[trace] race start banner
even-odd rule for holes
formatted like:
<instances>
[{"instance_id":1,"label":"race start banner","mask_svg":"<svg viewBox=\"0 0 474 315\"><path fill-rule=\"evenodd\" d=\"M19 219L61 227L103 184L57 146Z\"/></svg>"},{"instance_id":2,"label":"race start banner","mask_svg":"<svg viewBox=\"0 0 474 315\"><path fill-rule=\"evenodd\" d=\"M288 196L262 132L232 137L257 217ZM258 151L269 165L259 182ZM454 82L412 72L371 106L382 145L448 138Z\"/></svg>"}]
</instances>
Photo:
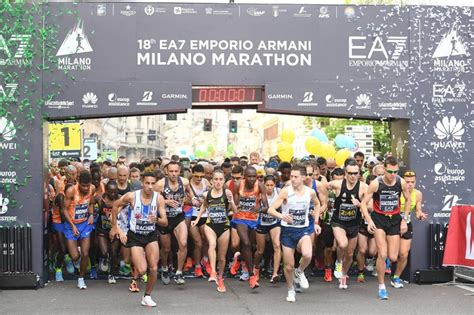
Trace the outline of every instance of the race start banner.
<instances>
[{"instance_id":1,"label":"race start banner","mask_svg":"<svg viewBox=\"0 0 474 315\"><path fill-rule=\"evenodd\" d=\"M31 223L33 236L33 270L41 274L43 220L41 205L43 193L42 174L43 158L42 123L90 118L185 112L192 107L192 86L225 86L260 87L262 101L257 110L263 112L396 121L408 120L409 161L403 161L417 173L417 186L424 194L423 209L434 222L447 222L455 204L474 204L473 181L473 127L472 25L474 17L470 7L275 5L125 3L48 3L37 5L2 3L2 23L13 26L0 32L0 199L2 224ZM415 221L411 270L428 267L428 224ZM69 142L66 146L66 129L61 126L55 135L58 154L84 154L73 145L77 143L69 127Z\"/></svg>"}]
</instances>

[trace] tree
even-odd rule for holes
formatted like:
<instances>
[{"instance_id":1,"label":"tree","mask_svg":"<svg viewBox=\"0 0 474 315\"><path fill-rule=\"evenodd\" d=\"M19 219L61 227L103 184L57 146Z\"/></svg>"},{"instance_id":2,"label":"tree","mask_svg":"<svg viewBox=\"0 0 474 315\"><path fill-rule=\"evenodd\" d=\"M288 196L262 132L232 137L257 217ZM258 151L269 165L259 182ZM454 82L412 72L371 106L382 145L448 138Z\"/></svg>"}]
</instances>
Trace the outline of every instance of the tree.
<instances>
[{"instance_id":1,"label":"tree","mask_svg":"<svg viewBox=\"0 0 474 315\"><path fill-rule=\"evenodd\" d=\"M339 134L344 134L346 125L369 125L373 126L374 134L374 151L383 154L391 151L391 145L390 126L387 121L362 120L358 119L329 118L325 117L305 117L304 123L307 130L311 130L315 127L322 128L330 140L334 139Z\"/></svg>"}]
</instances>

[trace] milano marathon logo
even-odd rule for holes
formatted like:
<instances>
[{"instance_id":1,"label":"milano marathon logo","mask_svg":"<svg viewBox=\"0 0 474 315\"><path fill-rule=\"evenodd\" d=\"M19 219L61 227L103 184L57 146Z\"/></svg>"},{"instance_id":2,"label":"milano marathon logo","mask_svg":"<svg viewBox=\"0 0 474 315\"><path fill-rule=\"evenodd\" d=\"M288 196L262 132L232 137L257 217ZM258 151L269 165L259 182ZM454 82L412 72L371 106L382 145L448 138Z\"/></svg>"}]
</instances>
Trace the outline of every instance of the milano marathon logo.
<instances>
[{"instance_id":1,"label":"milano marathon logo","mask_svg":"<svg viewBox=\"0 0 474 315\"><path fill-rule=\"evenodd\" d=\"M84 25L83 21L79 19L75 25L67 34L56 55L58 57L58 70L78 70L82 71L87 70L91 70L91 58L87 57L75 57L73 56L91 52L93 51L84 29Z\"/></svg>"}]
</instances>

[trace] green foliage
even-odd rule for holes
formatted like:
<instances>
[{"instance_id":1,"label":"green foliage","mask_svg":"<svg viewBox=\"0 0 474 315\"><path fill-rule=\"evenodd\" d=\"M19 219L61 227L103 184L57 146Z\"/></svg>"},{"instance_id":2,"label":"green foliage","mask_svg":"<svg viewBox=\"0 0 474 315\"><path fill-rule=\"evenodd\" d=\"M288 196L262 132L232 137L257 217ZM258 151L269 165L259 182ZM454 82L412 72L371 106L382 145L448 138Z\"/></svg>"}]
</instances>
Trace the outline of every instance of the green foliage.
<instances>
[{"instance_id":1,"label":"green foliage","mask_svg":"<svg viewBox=\"0 0 474 315\"><path fill-rule=\"evenodd\" d=\"M376 121L368 120L335 118L319 117L305 117L304 123L306 128L308 131L316 127L323 129L330 140L334 139L339 134L344 134L345 130L345 126L352 125L369 125L373 126L374 134L374 151L382 154L391 151L391 146L390 127L388 121Z\"/></svg>"}]
</instances>

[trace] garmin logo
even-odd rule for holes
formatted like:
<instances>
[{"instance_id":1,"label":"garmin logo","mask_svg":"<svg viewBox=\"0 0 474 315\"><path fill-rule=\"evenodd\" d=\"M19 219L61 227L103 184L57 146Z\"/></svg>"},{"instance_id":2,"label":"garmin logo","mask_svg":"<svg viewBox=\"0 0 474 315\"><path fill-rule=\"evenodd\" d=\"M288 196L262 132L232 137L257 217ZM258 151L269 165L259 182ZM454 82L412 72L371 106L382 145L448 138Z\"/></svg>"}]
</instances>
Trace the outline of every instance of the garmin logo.
<instances>
[{"instance_id":1,"label":"garmin logo","mask_svg":"<svg viewBox=\"0 0 474 315\"><path fill-rule=\"evenodd\" d=\"M160 96L164 99L186 99L189 97L185 94L163 94Z\"/></svg>"},{"instance_id":2,"label":"garmin logo","mask_svg":"<svg viewBox=\"0 0 474 315\"><path fill-rule=\"evenodd\" d=\"M268 97L268 99L293 99L293 95L291 94L269 94Z\"/></svg>"}]
</instances>

